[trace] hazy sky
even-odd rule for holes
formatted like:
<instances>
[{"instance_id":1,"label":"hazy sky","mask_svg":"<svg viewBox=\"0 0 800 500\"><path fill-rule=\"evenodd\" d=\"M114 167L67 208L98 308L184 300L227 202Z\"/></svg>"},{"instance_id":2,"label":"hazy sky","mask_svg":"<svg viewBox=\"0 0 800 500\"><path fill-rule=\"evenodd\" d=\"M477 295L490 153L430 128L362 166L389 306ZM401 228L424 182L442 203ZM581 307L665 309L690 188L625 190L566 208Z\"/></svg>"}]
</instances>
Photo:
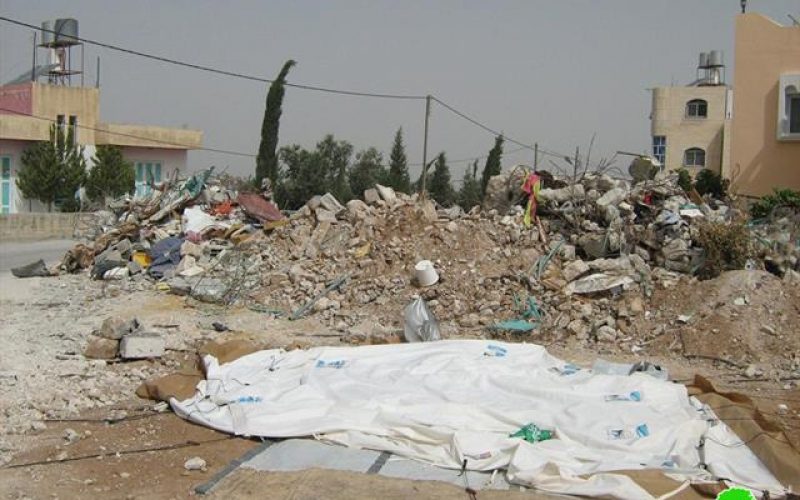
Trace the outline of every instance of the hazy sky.
<instances>
[{"instance_id":1,"label":"hazy sky","mask_svg":"<svg viewBox=\"0 0 800 500\"><path fill-rule=\"evenodd\" d=\"M77 17L83 37L222 69L273 78L287 58L299 61L288 77L291 82L362 91L408 94L431 94L516 139L570 154L578 144L583 150L596 132L595 156L608 155L617 150L643 151L649 148L650 87L692 82L700 50L723 49L732 81L734 19L739 10L739 0L427 0L362 0L208 1L0 0L1 14L33 24L61 17ZM199 72L86 45L87 85L95 82L95 57L101 56L101 116L104 121L186 126L205 130L205 146L256 153L267 86L254 82ZM395 129L404 127L409 162L422 160L424 102L357 98L287 88L280 134L281 145L297 143L311 148L326 132L351 142L358 149L374 146L388 154ZM434 104L431 119L429 158L444 149L451 160L485 155L493 144L492 136ZM11 79L31 67L31 30L0 22L0 83ZM239 174L252 174L254 159L193 151L189 161L195 169L213 164ZM750 0L748 10L762 13L788 25L787 13L800 14L799 0ZM504 165L532 162L532 153L525 151L505 156ZM467 162L450 164L454 178L460 179Z\"/></svg>"}]
</instances>

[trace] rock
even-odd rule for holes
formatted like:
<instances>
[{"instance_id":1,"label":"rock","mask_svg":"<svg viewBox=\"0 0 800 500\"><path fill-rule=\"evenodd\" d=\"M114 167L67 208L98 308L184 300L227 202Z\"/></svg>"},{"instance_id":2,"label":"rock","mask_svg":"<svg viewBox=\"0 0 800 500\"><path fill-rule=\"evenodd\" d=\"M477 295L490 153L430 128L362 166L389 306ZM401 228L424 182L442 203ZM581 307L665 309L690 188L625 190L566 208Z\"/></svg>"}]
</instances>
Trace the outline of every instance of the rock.
<instances>
[{"instance_id":1,"label":"rock","mask_svg":"<svg viewBox=\"0 0 800 500\"><path fill-rule=\"evenodd\" d=\"M615 206L619 205L626 196L626 191L621 188L613 188L604 194L595 202L597 206L604 209L609 206Z\"/></svg>"},{"instance_id":2,"label":"rock","mask_svg":"<svg viewBox=\"0 0 800 500\"><path fill-rule=\"evenodd\" d=\"M324 311L330 308L334 305L332 300L326 297L321 297L313 306L314 311L319 312Z\"/></svg>"},{"instance_id":3,"label":"rock","mask_svg":"<svg viewBox=\"0 0 800 500\"><path fill-rule=\"evenodd\" d=\"M460 317L458 321L460 326L469 328L478 326L480 322L480 315L473 313Z\"/></svg>"},{"instance_id":4,"label":"rock","mask_svg":"<svg viewBox=\"0 0 800 500\"><path fill-rule=\"evenodd\" d=\"M114 359L117 357L119 349L119 340L107 339L102 337L90 335L83 353L86 358L93 359Z\"/></svg>"},{"instance_id":5,"label":"rock","mask_svg":"<svg viewBox=\"0 0 800 500\"><path fill-rule=\"evenodd\" d=\"M582 319L576 319L569 322L566 329L576 335L580 339L584 339L588 338L589 327Z\"/></svg>"},{"instance_id":6,"label":"rock","mask_svg":"<svg viewBox=\"0 0 800 500\"><path fill-rule=\"evenodd\" d=\"M634 280L627 276L611 276L601 273L593 274L572 282L567 285L564 290L567 295L576 294L588 294L617 289L621 290L632 283Z\"/></svg>"},{"instance_id":7,"label":"rock","mask_svg":"<svg viewBox=\"0 0 800 500\"><path fill-rule=\"evenodd\" d=\"M315 213L316 218L317 222L321 223L324 222L335 223L337 220L335 212L322 208L318 208Z\"/></svg>"},{"instance_id":8,"label":"rock","mask_svg":"<svg viewBox=\"0 0 800 500\"><path fill-rule=\"evenodd\" d=\"M75 443L81 439L81 435L77 432L71 428L67 428L64 432L64 438L67 442L69 444Z\"/></svg>"},{"instance_id":9,"label":"rock","mask_svg":"<svg viewBox=\"0 0 800 500\"><path fill-rule=\"evenodd\" d=\"M207 467L206 461L200 457L195 456L189 459L184 463L184 468L188 471L192 471L197 470L206 471Z\"/></svg>"},{"instance_id":10,"label":"rock","mask_svg":"<svg viewBox=\"0 0 800 500\"><path fill-rule=\"evenodd\" d=\"M320 198L319 203L322 208L335 214L337 214L345 209L337 199L330 193L326 193Z\"/></svg>"},{"instance_id":11,"label":"rock","mask_svg":"<svg viewBox=\"0 0 800 500\"><path fill-rule=\"evenodd\" d=\"M738 297L733 301L734 305L739 306L743 306L748 304L749 302L746 297Z\"/></svg>"},{"instance_id":12,"label":"rock","mask_svg":"<svg viewBox=\"0 0 800 500\"><path fill-rule=\"evenodd\" d=\"M598 328L596 332L597 337L598 341L602 341L611 342L615 341L617 336L617 331L612 327L607 325L603 325Z\"/></svg>"},{"instance_id":13,"label":"rock","mask_svg":"<svg viewBox=\"0 0 800 500\"><path fill-rule=\"evenodd\" d=\"M187 240L184 240L180 248L180 256L186 256L188 255L197 258L201 258L203 255L203 248L202 246Z\"/></svg>"},{"instance_id":14,"label":"rock","mask_svg":"<svg viewBox=\"0 0 800 500\"><path fill-rule=\"evenodd\" d=\"M785 415L788 413L789 409L788 405L781 403L780 405L779 403L777 408L780 415Z\"/></svg>"},{"instance_id":15,"label":"rock","mask_svg":"<svg viewBox=\"0 0 800 500\"><path fill-rule=\"evenodd\" d=\"M164 339L157 334L153 333L136 333L124 337L120 343L120 356L124 359L138 359L155 358L163 356L166 347Z\"/></svg>"},{"instance_id":16,"label":"rock","mask_svg":"<svg viewBox=\"0 0 800 500\"><path fill-rule=\"evenodd\" d=\"M762 332L772 336L776 336L776 331L773 327L766 325L762 325L760 329Z\"/></svg>"},{"instance_id":17,"label":"rock","mask_svg":"<svg viewBox=\"0 0 800 500\"><path fill-rule=\"evenodd\" d=\"M390 206L395 205L398 201L395 191L390 187L384 186L376 183L375 189L376 188L381 198Z\"/></svg>"},{"instance_id":18,"label":"rock","mask_svg":"<svg viewBox=\"0 0 800 500\"><path fill-rule=\"evenodd\" d=\"M691 319L692 316L690 315L680 315L677 317L677 321L680 323L684 324L688 324Z\"/></svg>"},{"instance_id":19,"label":"rock","mask_svg":"<svg viewBox=\"0 0 800 500\"><path fill-rule=\"evenodd\" d=\"M589 262L588 265L592 271L601 272L612 274L627 274L632 270L632 266L628 256L622 256L615 259L596 259Z\"/></svg>"},{"instance_id":20,"label":"rock","mask_svg":"<svg viewBox=\"0 0 800 500\"><path fill-rule=\"evenodd\" d=\"M760 376L763 375L763 370L762 370L757 366L753 364L749 364L744 373L745 376L749 378L755 378Z\"/></svg>"},{"instance_id":21,"label":"rock","mask_svg":"<svg viewBox=\"0 0 800 500\"><path fill-rule=\"evenodd\" d=\"M351 217L358 219L362 219L366 215L369 209L368 205L363 201L358 199L354 199L349 201L346 205L348 213Z\"/></svg>"},{"instance_id":22,"label":"rock","mask_svg":"<svg viewBox=\"0 0 800 500\"><path fill-rule=\"evenodd\" d=\"M576 249L574 245L562 245L560 252L561 257L566 260L576 260Z\"/></svg>"},{"instance_id":23,"label":"rock","mask_svg":"<svg viewBox=\"0 0 800 500\"><path fill-rule=\"evenodd\" d=\"M578 239L578 243L587 255L593 258L601 258L608 254L609 248L608 242L605 234L585 234Z\"/></svg>"},{"instance_id":24,"label":"rock","mask_svg":"<svg viewBox=\"0 0 800 500\"><path fill-rule=\"evenodd\" d=\"M590 265L581 260L576 260L569 263L563 268L562 273L563 278L568 282L572 281L584 274L590 270Z\"/></svg>"},{"instance_id":25,"label":"rock","mask_svg":"<svg viewBox=\"0 0 800 500\"><path fill-rule=\"evenodd\" d=\"M629 313L634 316L640 314L644 311L644 306L642 298L639 296L634 296L630 301L629 306Z\"/></svg>"},{"instance_id":26,"label":"rock","mask_svg":"<svg viewBox=\"0 0 800 500\"><path fill-rule=\"evenodd\" d=\"M97 335L106 339L119 340L125 335L129 334L139 329L141 325L136 318L125 320L118 317L108 317L102 323Z\"/></svg>"},{"instance_id":27,"label":"rock","mask_svg":"<svg viewBox=\"0 0 800 500\"><path fill-rule=\"evenodd\" d=\"M545 201L551 201L559 204L571 200L583 200L586 196L584 186L581 184L576 184L573 186L569 186L558 189L540 189L539 196L540 200Z\"/></svg>"},{"instance_id":28,"label":"rock","mask_svg":"<svg viewBox=\"0 0 800 500\"><path fill-rule=\"evenodd\" d=\"M438 219L438 215L434 203L430 200L425 200L419 203L419 208L421 215L423 219L429 222L434 222Z\"/></svg>"},{"instance_id":29,"label":"rock","mask_svg":"<svg viewBox=\"0 0 800 500\"><path fill-rule=\"evenodd\" d=\"M366 203L370 205L374 205L378 203L381 199L377 189L373 188L365 190L363 196Z\"/></svg>"}]
</instances>

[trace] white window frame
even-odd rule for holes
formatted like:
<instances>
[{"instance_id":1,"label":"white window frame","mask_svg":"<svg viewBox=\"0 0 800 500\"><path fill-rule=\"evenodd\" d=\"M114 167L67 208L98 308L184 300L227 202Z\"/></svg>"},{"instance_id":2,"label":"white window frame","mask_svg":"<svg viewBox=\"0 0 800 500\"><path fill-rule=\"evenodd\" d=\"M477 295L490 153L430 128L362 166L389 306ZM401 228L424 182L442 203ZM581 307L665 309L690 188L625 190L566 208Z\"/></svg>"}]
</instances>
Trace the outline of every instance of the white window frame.
<instances>
[{"instance_id":1,"label":"white window frame","mask_svg":"<svg viewBox=\"0 0 800 500\"><path fill-rule=\"evenodd\" d=\"M688 119L707 119L708 115L708 101L704 99L697 98L689 100L686 104L685 112ZM700 105L703 105L705 108L705 114L699 114L700 110ZM692 114L691 111L693 108L696 109L696 114Z\"/></svg>"},{"instance_id":2,"label":"white window frame","mask_svg":"<svg viewBox=\"0 0 800 500\"><path fill-rule=\"evenodd\" d=\"M791 100L800 98L800 74L785 74L780 76L779 90L777 128L777 139L780 141L800 141L800 131L794 132L790 131L791 115Z\"/></svg>"},{"instance_id":3,"label":"white window frame","mask_svg":"<svg viewBox=\"0 0 800 500\"><path fill-rule=\"evenodd\" d=\"M683 156L683 165L686 167L696 167L705 168L707 157L706 159L707 153L703 148L695 147L685 149ZM702 152L702 160L703 160L701 164L696 163L697 151ZM689 164L689 153L692 153L695 161Z\"/></svg>"},{"instance_id":4,"label":"white window frame","mask_svg":"<svg viewBox=\"0 0 800 500\"><path fill-rule=\"evenodd\" d=\"M665 135L657 135L652 137L652 155L660 162L662 166L666 165L667 139ZM663 140L662 144L656 145L656 139L658 138ZM659 154L656 149L657 147L660 148L661 153Z\"/></svg>"}]
</instances>

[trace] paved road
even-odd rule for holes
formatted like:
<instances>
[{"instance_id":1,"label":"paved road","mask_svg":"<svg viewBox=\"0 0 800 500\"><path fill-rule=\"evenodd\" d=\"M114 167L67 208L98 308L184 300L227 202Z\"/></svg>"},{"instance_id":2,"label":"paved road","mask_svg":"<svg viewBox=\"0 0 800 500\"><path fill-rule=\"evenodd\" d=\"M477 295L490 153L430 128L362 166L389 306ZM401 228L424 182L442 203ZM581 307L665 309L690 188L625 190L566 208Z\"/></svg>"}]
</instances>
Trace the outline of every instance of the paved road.
<instances>
[{"instance_id":1,"label":"paved road","mask_svg":"<svg viewBox=\"0 0 800 500\"><path fill-rule=\"evenodd\" d=\"M56 239L52 240L47 240L31 242L26 242L0 243L0 273L7 273L10 269L36 261L39 259L44 259L48 266L56 263L60 261L67 250L75 245L76 241L65 239Z\"/></svg>"}]
</instances>

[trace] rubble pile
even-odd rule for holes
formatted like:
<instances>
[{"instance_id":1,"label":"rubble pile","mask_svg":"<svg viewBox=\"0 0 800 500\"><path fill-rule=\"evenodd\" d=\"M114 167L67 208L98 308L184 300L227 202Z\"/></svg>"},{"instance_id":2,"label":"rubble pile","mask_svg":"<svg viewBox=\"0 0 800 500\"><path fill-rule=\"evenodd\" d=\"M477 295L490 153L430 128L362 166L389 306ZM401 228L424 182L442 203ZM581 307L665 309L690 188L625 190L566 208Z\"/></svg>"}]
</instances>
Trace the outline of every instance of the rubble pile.
<instances>
[{"instance_id":1,"label":"rubble pile","mask_svg":"<svg viewBox=\"0 0 800 500\"><path fill-rule=\"evenodd\" d=\"M248 308L289 319L312 316L353 343L395 342L402 338L402 310L416 294L424 298L446 334L486 331L503 336L542 332L583 342L607 342L634 349L659 335L658 326L644 333L635 318L647 314L647 300L655 289L673 287L681 277L696 274L703 265L704 250L697 241L699 224L730 224L744 214L719 201L685 193L677 184L677 175L660 175L654 180L635 183L591 173L574 182L548 177L540 193L539 224L526 228L518 201L521 171L517 168L490 180L484 209L438 208L433 202L379 185L344 205L331 195L316 196L298 211L284 215L264 195L234 192L216 183L209 170L180 183L172 180L146 200L121 200L100 218L106 222L91 244L78 246L66 255L61 267L68 272L87 267L95 279L117 280L187 296L196 301ZM753 245L760 249L746 265L790 277L798 270L797 213L752 224ZM435 285L423 287L413 281L415 264L431 260L440 278Z\"/></svg>"}]
</instances>

